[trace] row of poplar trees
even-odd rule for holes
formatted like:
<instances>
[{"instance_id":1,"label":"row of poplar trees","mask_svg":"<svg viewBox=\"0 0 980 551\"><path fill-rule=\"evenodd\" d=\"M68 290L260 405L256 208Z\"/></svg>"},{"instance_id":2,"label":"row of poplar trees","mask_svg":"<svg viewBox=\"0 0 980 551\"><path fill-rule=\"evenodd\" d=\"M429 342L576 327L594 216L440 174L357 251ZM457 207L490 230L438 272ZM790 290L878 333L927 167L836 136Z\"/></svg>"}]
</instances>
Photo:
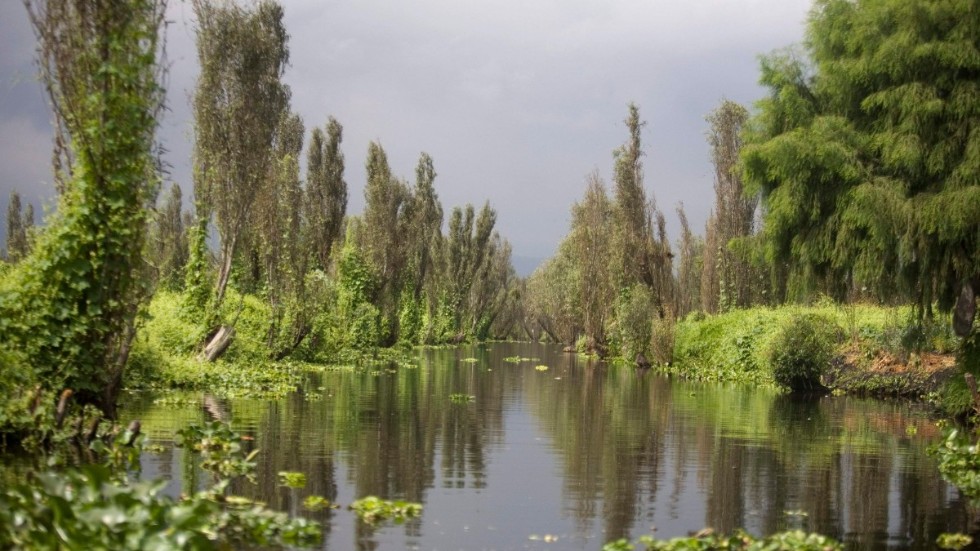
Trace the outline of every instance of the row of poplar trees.
<instances>
[{"instance_id":1,"label":"row of poplar trees","mask_svg":"<svg viewBox=\"0 0 980 551\"><path fill-rule=\"evenodd\" d=\"M630 139L615 152L614 189L610 198L598 174L589 176L585 196L572 207L572 227L555 257L536 272L528 283L530 310L538 325L556 340L632 359L639 353L652 353L658 360L669 361L672 321L691 312L713 313L756 305L806 301L822 294L843 302L858 298L914 305L918 320L952 310L955 329L964 339L967 362L980 370L980 342L974 321L980 284L980 14L973 1L920 2L913 0L817 0L809 14L805 43L761 58L761 84L769 90L752 115L742 106L726 100L708 117L708 141L715 170L715 203L702 238L692 233L682 207L678 207L681 230L676 257L664 232L663 214L643 195L639 119L634 105L626 119Z\"/></svg>"},{"instance_id":2,"label":"row of poplar trees","mask_svg":"<svg viewBox=\"0 0 980 551\"><path fill-rule=\"evenodd\" d=\"M150 244L150 258L162 286L182 291L190 309L196 312L216 348L205 351L213 358L232 340L237 309L225 306L232 288L239 298L247 294L263 297L269 308L267 343L271 357L280 358L302 351L315 357L349 347L360 348L406 343L435 343L504 336L511 332L516 279L510 261L511 246L494 231L496 212L487 204L477 212L471 205L451 211L447 236L442 233L444 213L434 186L436 173L431 156L421 153L413 184L393 175L382 145L371 142L367 154L364 214L347 216L348 189L344 178L343 127L333 118L312 130L306 149L306 173L303 179L300 165L306 131L302 119L290 110L290 89L281 81L290 58L281 5L269 0L245 7L232 2L193 0L197 21L197 50L201 71L193 99L195 122L194 175L194 216L182 214L182 191L175 184L161 206Z\"/></svg>"}]
</instances>

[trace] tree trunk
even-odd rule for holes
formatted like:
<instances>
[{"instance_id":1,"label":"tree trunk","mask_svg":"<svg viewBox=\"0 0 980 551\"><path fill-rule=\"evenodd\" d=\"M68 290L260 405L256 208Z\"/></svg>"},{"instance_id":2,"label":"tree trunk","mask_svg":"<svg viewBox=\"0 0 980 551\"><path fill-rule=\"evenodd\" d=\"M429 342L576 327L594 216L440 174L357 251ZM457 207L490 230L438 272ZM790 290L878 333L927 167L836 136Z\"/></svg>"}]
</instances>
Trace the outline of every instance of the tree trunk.
<instances>
[{"instance_id":1,"label":"tree trunk","mask_svg":"<svg viewBox=\"0 0 980 551\"><path fill-rule=\"evenodd\" d=\"M213 362L225 352L232 342L235 335L235 330L233 326L222 325L205 347L199 358L208 362Z\"/></svg>"}]
</instances>

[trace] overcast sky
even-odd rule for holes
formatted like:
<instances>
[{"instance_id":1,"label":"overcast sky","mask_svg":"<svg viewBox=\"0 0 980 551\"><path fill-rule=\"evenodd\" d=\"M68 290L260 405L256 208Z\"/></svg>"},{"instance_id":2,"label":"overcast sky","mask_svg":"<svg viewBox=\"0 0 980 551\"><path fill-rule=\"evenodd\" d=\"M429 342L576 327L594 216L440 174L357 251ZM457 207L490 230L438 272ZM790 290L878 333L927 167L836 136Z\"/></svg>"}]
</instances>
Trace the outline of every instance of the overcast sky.
<instances>
[{"instance_id":1,"label":"overcast sky","mask_svg":"<svg viewBox=\"0 0 980 551\"><path fill-rule=\"evenodd\" d=\"M568 228L570 205L584 193L586 175L596 168L611 187L612 151L627 138L623 123L629 102L635 102L647 124L643 132L646 191L667 214L672 241L678 236L674 206L683 201L694 230L702 232L714 194L704 118L724 97L749 106L764 93L758 85L758 56L801 41L809 0L282 0L292 60L284 78L292 90L292 106L310 129L334 115L343 125L351 214L363 210L364 162L369 141L380 141L396 175L411 179L421 151L431 154L438 174L435 185L447 215L452 206L489 201L498 211L498 231L512 243L517 257L549 257ZM0 7L0 216L5 218L7 195L14 188L40 208L52 209L50 115L33 64L34 38L21 1L1 0ZM172 177L189 196L192 125L189 102L197 74L193 13L188 1L171 0L168 10L168 111L160 129Z\"/></svg>"}]
</instances>

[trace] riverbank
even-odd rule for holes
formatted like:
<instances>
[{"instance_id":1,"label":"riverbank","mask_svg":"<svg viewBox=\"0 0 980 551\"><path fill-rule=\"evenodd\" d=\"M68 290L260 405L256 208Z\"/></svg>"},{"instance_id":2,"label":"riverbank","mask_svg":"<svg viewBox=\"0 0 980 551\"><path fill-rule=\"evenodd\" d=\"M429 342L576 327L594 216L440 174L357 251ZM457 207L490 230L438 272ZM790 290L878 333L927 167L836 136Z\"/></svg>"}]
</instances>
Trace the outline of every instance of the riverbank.
<instances>
[{"instance_id":1,"label":"riverbank","mask_svg":"<svg viewBox=\"0 0 980 551\"><path fill-rule=\"evenodd\" d=\"M758 307L711 316L693 315L677 323L673 363L664 369L671 374L695 380L775 385L770 357L778 334L799 316L808 315L818 316L832 328L834 354L831 362L823 368L821 383L832 392L884 398L905 398L930 401L946 414L959 414L967 410L970 404L969 395L959 375L955 354L958 341L944 320L933 320L917 324L909 307L884 307L866 304L838 305L827 303L813 306Z\"/></svg>"}]
</instances>

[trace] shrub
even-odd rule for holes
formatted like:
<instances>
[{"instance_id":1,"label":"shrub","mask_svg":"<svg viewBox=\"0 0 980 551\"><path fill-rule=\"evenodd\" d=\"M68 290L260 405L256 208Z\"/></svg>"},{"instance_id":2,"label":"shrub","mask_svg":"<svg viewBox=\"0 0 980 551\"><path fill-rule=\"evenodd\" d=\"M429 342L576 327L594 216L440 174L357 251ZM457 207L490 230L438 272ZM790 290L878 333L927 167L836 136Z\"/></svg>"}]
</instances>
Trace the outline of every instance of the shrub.
<instances>
[{"instance_id":1,"label":"shrub","mask_svg":"<svg viewBox=\"0 0 980 551\"><path fill-rule=\"evenodd\" d=\"M633 362L639 354L648 355L652 332L653 310L653 298L647 286L637 284L621 294L616 303L616 314L609 331L611 348L614 355L618 355L628 362Z\"/></svg>"},{"instance_id":2,"label":"shrub","mask_svg":"<svg viewBox=\"0 0 980 551\"><path fill-rule=\"evenodd\" d=\"M817 314L797 314L783 321L767 351L767 359L772 369L774 380L780 385L795 391L815 389L821 386L820 379L826 366L832 359L835 351L838 331L836 324L828 318Z\"/></svg>"},{"instance_id":3,"label":"shrub","mask_svg":"<svg viewBox=\"0 0 980 551\"><path fill-rule=\"evenodd\" d=\"M652 324L651 348L654 361L661 365L669 365L673 360L673 352L675 344L676 332L676 321L672 313L669 311L665 317L654 319Z\"/></svg>"}]
</instances>

